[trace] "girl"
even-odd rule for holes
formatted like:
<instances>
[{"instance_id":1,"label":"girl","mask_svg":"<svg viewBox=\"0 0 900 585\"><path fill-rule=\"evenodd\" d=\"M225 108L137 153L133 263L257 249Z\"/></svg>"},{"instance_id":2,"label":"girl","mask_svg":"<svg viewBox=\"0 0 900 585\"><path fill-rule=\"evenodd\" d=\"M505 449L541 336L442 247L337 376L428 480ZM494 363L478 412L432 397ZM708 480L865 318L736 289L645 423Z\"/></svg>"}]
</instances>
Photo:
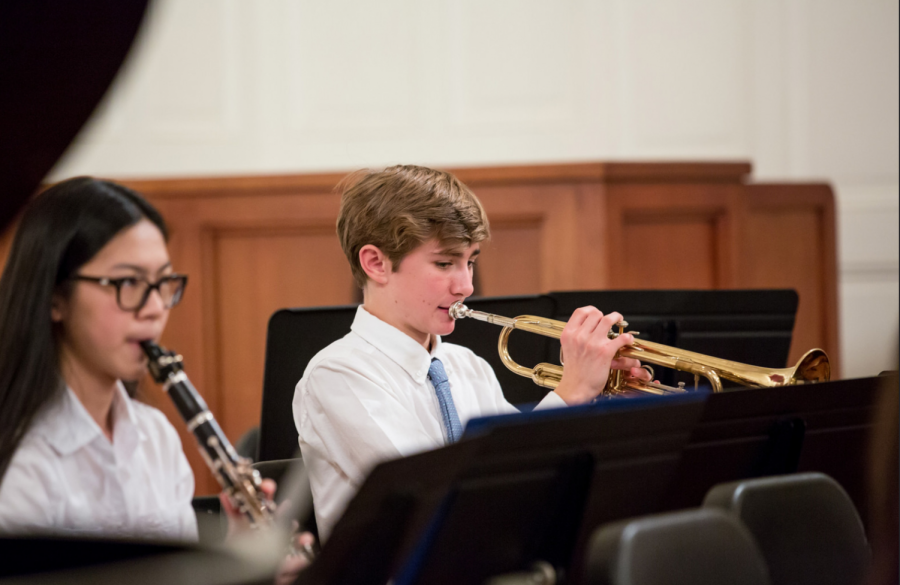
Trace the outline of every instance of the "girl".
<instances>
[{"instance_id":1,"label":"girl","mask_svg":"<svg viewBox=\"0 0 900 585\"><path fill-rule=\"evenodd\" d=\"M67 180L45 191L27 209L18 228L0 284L0 532L40 532L192 540L197 540L197 521L191 505L195 482L176 432L160 411L134 400L125 387L145 375L146 361L140 341L160 339L171 308L181 300L188 277L175 273L167 253L167 228L160 214L138 194L115 183L82 177ZM276 583L290 583L308 562L301 554L285 557L277 570ZM311 550L314 536L307 532L293 537L296 550ZM241 515L222 497L232 530L241 528ZM266 479L261 487L269 498L275 493L275 483Z\"/></svg>"},{"instance_id":2,"label":"girl","mask_svg":"<svg viewBox=\"0 0 900 585\"><path fill-rule=\"evenodd\" d=\"M139 341L160 338L171 308L181 300L187 278L174 272L166 248L167 228L160 214L136 192L110 182L83 177L61 182L36 198L21 219L0 284L0 532L47 531L58 533L122 535L196 540L196 520L191 504L195 483L176 432L161 412L132 399L122 381L139 380L147 365Z\"/></svg>"}]
</instances>

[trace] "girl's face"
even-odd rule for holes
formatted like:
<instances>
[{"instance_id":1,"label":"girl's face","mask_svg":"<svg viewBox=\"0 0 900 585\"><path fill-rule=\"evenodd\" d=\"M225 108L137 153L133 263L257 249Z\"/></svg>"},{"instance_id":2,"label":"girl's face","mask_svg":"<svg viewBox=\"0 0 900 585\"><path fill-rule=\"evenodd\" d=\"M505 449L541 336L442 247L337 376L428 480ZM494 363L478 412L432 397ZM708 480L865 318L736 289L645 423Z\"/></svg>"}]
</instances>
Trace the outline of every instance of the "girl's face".
<instances>
[{"instance_id":1,"label":"girl's face","mask_svg":"<svg viewBox=\"0 0 900 585\"><path fill-rule=\"evenodd\" d=\"M168 313L157 290L151 292L144 306L136 311L124 311L118 306L115 286L86 281L75 280L69 298L54 297L51 313L53 321L61 326L60 352L61 366L70 386L74 383L69 376L86 376L98 382L111 384L118 380L138 380L146 370L146 358L139 344L143 340L158 340L166 324ZM141 278L153 283L172 271L165 241L161 232L153 223L145 219L119 233L88 262L76 272L80 276L113 278L132 277Z\"/></svg>"}]
</instances>

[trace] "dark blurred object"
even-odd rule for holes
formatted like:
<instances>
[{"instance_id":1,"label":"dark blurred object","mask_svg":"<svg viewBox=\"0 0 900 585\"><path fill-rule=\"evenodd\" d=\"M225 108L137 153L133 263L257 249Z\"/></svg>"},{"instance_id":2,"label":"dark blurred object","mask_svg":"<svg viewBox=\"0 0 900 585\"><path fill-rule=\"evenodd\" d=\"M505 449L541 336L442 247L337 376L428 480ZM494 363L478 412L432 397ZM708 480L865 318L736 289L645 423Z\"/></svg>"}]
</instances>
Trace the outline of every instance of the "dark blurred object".
<instances>
[{"instance_id":1,"label":"dark blurred object","mask_svg":"<svg viewBox=\"0 0 900 585\"><path fill-rule=\"evenodd\" d=\"M148 0L4 0L0 5L0 231L7 226L61 156L90 116L107 90L128 53L145 13Z\"/></svg>"},{"instance_id":2,"label":"dark blurred object","mask_svg":"<svg viewBox=\"0 0 900 585\"><path fill-rule=\"evenodd\" d=\"M868 585L894 585L900 582L898 571L900 565L898 536L900 532L898 527L900 488L898 484L900 453L900 385L895 374L882 378L875 420L871 431L868 462L868 493L871 503L869 514L869 533L873 554L873 566Z\"/></svg>"},{"instance_id":3,"label":"dark blurred object","mask_svg":"<svg viewBox=\"0 0 900 585\"><path fill-rule=\"evenodd\" d=\"M0 565L0 577L8 577L95 566L117 561L132 560L159 555L189 551L192 547L172 542L158 542L93 538L77 538L57 536L7 536L0 538L3 561Z\"/></svg>"},{"instance_id":4,"label":"dark blurred object","mask_svg":"<svg viewBox=\"0 0 900 585\"><path fill-rule=\"evenodd\" d=\"M229 552L223 549L207 549L184 543L97 538L21 536L0 538L0 583L8 583L41 585L110 584L148 585L164 583L170 585L250 585L273 583L273 571L271 566Z\"/></svg>"}]
</instances>

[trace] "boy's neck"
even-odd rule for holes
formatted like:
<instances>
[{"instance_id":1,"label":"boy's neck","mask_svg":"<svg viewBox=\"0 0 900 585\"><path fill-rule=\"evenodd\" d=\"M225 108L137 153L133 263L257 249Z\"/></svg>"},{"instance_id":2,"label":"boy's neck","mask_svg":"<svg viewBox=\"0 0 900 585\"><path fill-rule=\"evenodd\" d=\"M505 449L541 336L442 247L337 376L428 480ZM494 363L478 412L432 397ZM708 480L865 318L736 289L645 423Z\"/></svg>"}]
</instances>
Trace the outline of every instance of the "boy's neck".
<instances>
[{"instance_id":1,"label":"boy's neck","mask_svg":"<svg viewBox=\"0 0 900 585\"><path fill-rule=\"evenodd\" d=\"M378 295L370 292L367 287L364 291L363 307L366 311L380 320L392 326L406 335L422 346L430 353L434 343L434 335L427 333L423 333L411 330L404 323L395 313L396 312L395 305L390 303L383 299Z\"/></svg>"}]
</instances>

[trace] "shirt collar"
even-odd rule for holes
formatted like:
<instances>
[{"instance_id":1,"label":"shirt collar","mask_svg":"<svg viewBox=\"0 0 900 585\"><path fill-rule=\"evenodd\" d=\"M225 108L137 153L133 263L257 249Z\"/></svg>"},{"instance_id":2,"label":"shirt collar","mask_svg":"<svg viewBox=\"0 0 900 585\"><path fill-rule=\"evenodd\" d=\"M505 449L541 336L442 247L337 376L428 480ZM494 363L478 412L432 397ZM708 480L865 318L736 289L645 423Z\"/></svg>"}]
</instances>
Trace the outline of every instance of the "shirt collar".
<instances>
[{"instance_id":1,"label":"shirt collar","mask_svg":"<svg viewBox=\"0 0 900 585\"><path fill-rule=\"evenodd\" d=\"M442 344L440 336L434 336L435 341L430 352L409 336L393 326L381 320L367 311L360 305L357 311L351 330L384 354L408 373L413 380L419 383L425 383L432 358L437 356Z\"/></svg>"},{"instance_id":2,"label":"shirt collar","mask_svg":"<svg viewBox=\"0 0 900 585\"><path fill-rule=\"evenodd\" d=\"M83 447L99 437L103 437L103 432L71 389L66 387L65 391L50 404L35 423L36 429L60 455L66 456ZM112 405L114 440L123 439L130 447L137 444L134 438L144 439L143 434L139 430L132 401L121 382L118 382Z\"/></svg>"}]
</instances>

